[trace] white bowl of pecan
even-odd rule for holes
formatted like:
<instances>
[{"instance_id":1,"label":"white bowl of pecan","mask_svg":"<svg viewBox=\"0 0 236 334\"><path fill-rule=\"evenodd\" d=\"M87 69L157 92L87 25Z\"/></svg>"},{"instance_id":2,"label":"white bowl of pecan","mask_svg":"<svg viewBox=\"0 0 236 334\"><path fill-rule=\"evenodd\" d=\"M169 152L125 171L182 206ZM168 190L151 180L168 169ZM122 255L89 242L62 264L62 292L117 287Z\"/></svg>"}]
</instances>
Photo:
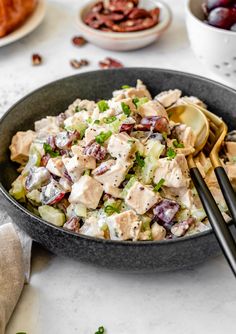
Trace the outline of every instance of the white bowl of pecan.
<instances>
[{"instance_id":1,"label":"white bowl of pecan","mask_svg":"<svg viewBox=\"0 0 236 334\"><path fill-rule=\"evenodd\" d=\"M136 49L144 47L154 42L169 26L171 22L171 13L169 7L161 1L151 0L105 0L101 1L92 1L88 4L80 9L77 21L79 29L86 39L92 43L102 48L118 51L124 51Z\"/></svg>"}]
</instances>

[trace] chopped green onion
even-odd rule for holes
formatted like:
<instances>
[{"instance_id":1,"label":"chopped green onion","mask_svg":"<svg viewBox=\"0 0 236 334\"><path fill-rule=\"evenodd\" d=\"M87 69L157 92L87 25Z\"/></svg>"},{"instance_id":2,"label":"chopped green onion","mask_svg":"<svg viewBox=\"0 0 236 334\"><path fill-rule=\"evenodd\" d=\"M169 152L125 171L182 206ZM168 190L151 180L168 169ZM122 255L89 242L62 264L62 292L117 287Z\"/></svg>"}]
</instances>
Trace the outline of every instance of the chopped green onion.
<instances>
[{"instance_id":1,"label":"chopped green onion","mask_svg":"<svg viewBox=\"0 0 236 334\"><path fill-rule=\"evenodd\" d=\"M123 111L126 116L130 116L131 112L130 107L126 104L127 103L121 102L121 106Z\"/></svg>"},{"instance_id":2,"label":"chopped green onion","mask_svg":"<svg viewBox=\"0 0 236 334\"><path fill-rule=\"evenodd\" d=\"M87 118L87 123L90 123L88 124L92 123L92 118L90 117Z\"/></svg>"},{"instance_id":3,"label":"chopped green onion","mask_svg":"<svg viewBox=\"0 0 236 334\"><path fill-rule=\"evenodd\" d=\"M153 190L155 191L153 192L158 192L161 188L165 182L165 179L161 178L157 184L155 186Z\"/></svg>"},{"instance_id":4,"label":"chopped green onion","mask_svg":"<svg viewBox=\"0 0 236 334\"><path fill-rule=\"evenodd\" d=\"M117 117L115 116L109 116L111 117L107 117L103 119L106 124L109 124L117 120Z\"/></svg>"},{"instance_id":5,"label":"chopped green onion","mask_svg":"<svg viewBox=\"0 0 236 334\"><path fill-rule=\"evenodd\" d=\"M103 326L100 326L96 332L94 333L97 334L104 334L105 332L105 330Z\"/></svg>"},{"instance_id":6,"label":"chopped green onion","mask_svg":"<svg viewBox=\"0 0 236 334\"><path fill-rule=\"evenodd\" d=\"M83 174L84 175L88 175L89 176L91 171L88 169L86 169Z\"/></svg>"},{"instance_id":7,"label":"chopped green onion","mask_svg":"<svg viewBox=\"0 0 236 334\"><path fill-rule=\"evenodd\" d=\"M128 85L124 85L120 87L123 89L127 89L131 87Z\"/></svg>"},{"instance_id":8,"label":"chopped green onion","mask_svg":"<svg viewBox=\"0 0 236 334\"><path fill-rule=\"evenodd\" d=\"M97 104L100 112L103 112L109 109L109 107L108 103L104 100L100 100Z\"/></svg>"},{"instance_id":9,"label":"chopped green onion","mask_svg":"<svg viewBox=\"0 0 236 334\"><path fill-rule=\"evenodd\" d=\"M102 132L98 135L95 137L96 142L99 144L103 144L112 134L112 132L110 131L106 132Z\"/></svg>"},{"instance_id":10,"label":"chopped green onion","mask_svg":"<svg viewBox=\"0 0 236 334\"><path fill-rule=\"evenodd\" d=\"M114 213L120 213L119 207L118 209L115 205L108 205L106 206L105 206L104 210L106 214L110 216L111 215Z\"/></svg>"},{"instance_id":11,"label":"chopped green onion","mask_svg":"<svg viewBox=\"0 0 236 334\"><path fill-rule=\"evenodd\" d=\"M175 139L173 142L174 147L177 148L184 148L184 144L182 143L180 143Z\"/></svg>"},{"instance_id":12,"label":"chopped green onion","mask_svg":"<svg viewBox=\"0 0 236 334\"><path fill-rule=\"evenodd\" d=\"M133 105L134 103L137 109L137 103L139 102L139 98L135 97L134 99L133 97L132 103L133 101Z\"/></svg>"},{"instance_id":13,"label":"chopped green onion","mask_svg":"<svg viewBox=\"0 0 236 334\"><path fill-rule=\"evenodd\" d=\"M100 120L96 120L95 119L94 124L100 124Z\"/></svg>"},{"instance_id":14,"label":"chopped green onion","mask_svg":"<svg viewBox=\"0 0 236 334\"><path fill-rule=\"evenodd\" d=\"M76 105L75 110L76 113L81 111L82 110L78 105L77 107Z\"/></svg>"},{"instance_id":15,"label":"chopped green onion","mask_svg":"<svg viewBox=\"0 0 236 334\"><path fill-rule=\"evenodd\" d=\"M139 99L135 104L137 108L148 102L150 100L146 97L143 97L139 98Z\"/></svg>"},{"instance_id":16,"label":"chopped green onion","mask_svg":"<svg viewBox=\"0 0 236 334\"><path fill-rule=\"evenodd\" d=\"M174 149L170 147L169 147L167 151L167 156L169 159L170 160L175 158L176 157L176 153Z\"/></svg>"},{"instance_id":17,"label":"chopped green onion","mask_svg":"<svg viewBox=\"0 0 236 334\"><path fill-rule=\"evenodd\" d=\"M47 143L45 143L44 142L43 147L46 155L48 153L52 158L56 157L60 155L59 152L55 152L53 151L51 146Z\"/></svg>"},{"instance_id":18,"label":"chopped green onion","mask_svg":"<svg viewBox=\"0 0 236 334\"><path fill-rule=\"evenodd\" d=\"M135 156L136 156L135 162L139 165L137 166L144 167L145 164L143 156L142 158L139 152L136 152Z\"/></svg>"}]
</instances>

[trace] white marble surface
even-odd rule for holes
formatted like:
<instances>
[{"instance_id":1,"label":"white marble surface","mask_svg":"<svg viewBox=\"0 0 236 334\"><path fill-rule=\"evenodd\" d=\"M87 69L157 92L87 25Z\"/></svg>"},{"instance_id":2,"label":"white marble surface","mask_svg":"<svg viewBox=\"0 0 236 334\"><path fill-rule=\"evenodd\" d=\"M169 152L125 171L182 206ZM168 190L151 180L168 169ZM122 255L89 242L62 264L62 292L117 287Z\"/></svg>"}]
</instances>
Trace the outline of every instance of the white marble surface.
<instances>
[{"instance_id":1,"label":"white marble surface","mask_svg":"<svg viewBox=\"0 0 236 334\"><path fill-rule=\"evenodd\" d=\"M13 334L22 330L30 334L51 333L90 334L95 332L99 325L105 325L108 334L139 334L143 333L180 334L219 334L223 333L232 334L236 332L235 318L236 302L235 281L223 257L219 257L191 269L179 272L148 275L132 275L113 272L80 263L53 255L37 246L34 250L32 258L32 276L30 284L25 287L5 334ZM80 71L97 69L97 62L107 56L119 59L127 66L151 66L182 70L213 78L196 59L189 46L184 21L184 1L166 0L173 10L174 18L171 28L160 41L142 50L124 53L116 53L99 49L91 44L79 49L72 46L70 40L78 32L75 23L76 8L86 1L64 0L50 0L48 4L48 11L44 22L35 32L18 42L0 49L0 113L3 114L9 106L32 90L48 82ZM71 68L68 61L73 58L88 58L91 62L90 66L78 71ZM44 65L37 67L31 67L30 58L33 52L40 52L44 58Z\"/></svg>"}]
</instances>

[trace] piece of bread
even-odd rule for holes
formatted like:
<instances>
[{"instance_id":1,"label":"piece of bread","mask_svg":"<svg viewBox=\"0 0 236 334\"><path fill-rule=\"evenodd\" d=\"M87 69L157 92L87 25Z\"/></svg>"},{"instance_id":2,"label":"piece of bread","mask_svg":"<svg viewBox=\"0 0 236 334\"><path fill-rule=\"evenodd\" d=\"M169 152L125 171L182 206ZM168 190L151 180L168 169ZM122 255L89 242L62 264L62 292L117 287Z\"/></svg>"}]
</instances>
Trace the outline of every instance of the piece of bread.
<instances>
[{"instance_id":1,"label":"piece of bread","mask_svg":"<svg viewBox=\"0 0 236 334\"><path fill-rule=\"evenodd\" d=\"M8 34L14 30L24 22L28 16L32 13L36 6L37 2L37 0L0 0L0 37L2 37Z\"/></svg>"}]
</instances>

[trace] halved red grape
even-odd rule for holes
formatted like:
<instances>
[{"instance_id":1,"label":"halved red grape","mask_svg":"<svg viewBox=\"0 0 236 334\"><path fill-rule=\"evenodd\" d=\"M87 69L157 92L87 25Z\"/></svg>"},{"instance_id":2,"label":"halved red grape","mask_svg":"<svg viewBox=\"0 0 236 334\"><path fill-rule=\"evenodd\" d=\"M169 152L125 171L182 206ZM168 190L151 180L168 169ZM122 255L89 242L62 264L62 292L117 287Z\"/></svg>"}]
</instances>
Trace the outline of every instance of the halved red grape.
<instances>
[{"instance_id":1,"label":"halved red grape","mask_svg":"<svg viewBox=\"0 0 236 334\"><path fill-rule=\"evenodd\" d=\"M207 9L210 11L215 8L222 7L230 7L234 2L234 0L208 0L206 3Z\"/></svg>"},{"instance_id":2,"label":"halved red grape","mask_svg":"<svg viewBox=\"0 0 236 334\"><path fill-rule=\"evenodd\" d=\"M216 27L223 29L230 29L231 26L235 23L234 20L234 11L232 8L228 8L220 7L218 8L216 8L211 11L208 17L208 23L213 26Z\"/></svg>"}]
</instances>

